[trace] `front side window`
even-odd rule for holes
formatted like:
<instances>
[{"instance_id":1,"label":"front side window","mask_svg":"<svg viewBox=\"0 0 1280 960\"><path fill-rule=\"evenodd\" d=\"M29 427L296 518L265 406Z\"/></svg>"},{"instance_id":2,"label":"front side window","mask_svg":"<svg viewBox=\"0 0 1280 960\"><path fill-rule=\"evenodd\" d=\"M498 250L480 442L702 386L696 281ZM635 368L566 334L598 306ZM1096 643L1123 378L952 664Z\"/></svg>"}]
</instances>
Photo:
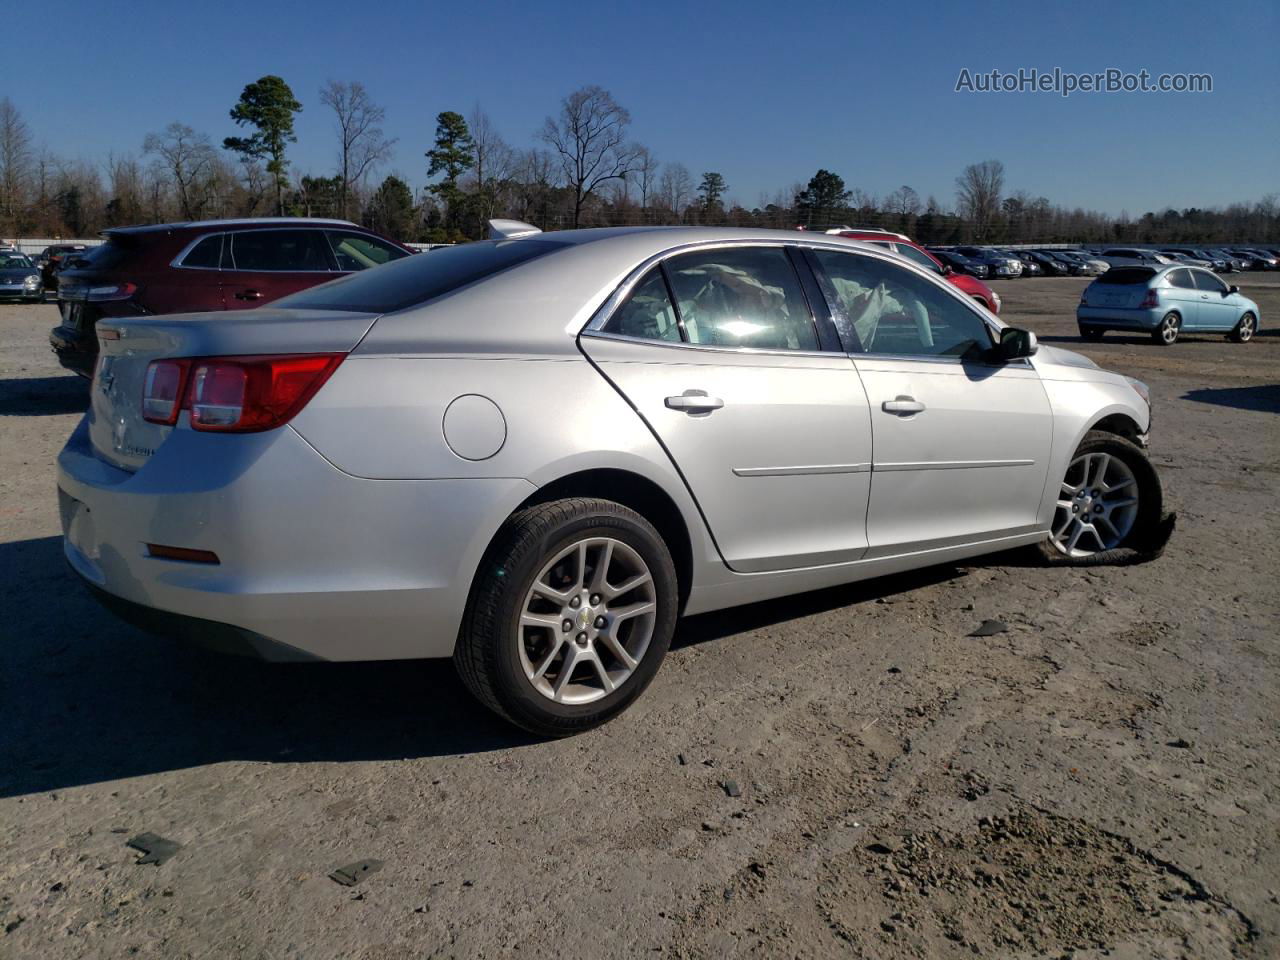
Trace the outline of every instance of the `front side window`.
<instances>
[{"instance_id":1,"label":"front side window","mask_svg":"<svg viewBox=\"0 0 1280 960\"><path fill-rule=\"evenodd\" d=\"M1208 272L1203 270L1194 270L1189 272L1191 272L1196 285L1199 290L1213 293L1221 295L1227 292L1227 286L1219 278Z\"/></svg>"},{"instance_id":2,"label":"front side window","mask_svg":"<svg viewBox=\"0 0 1280 960\"><path fill-rule=\"evenodd\" d=\"M682 339L674 307L669 296L661 268L655 267L633 290L629 297L611 317L603 329L608 332L630 337L679 343Z\"/></svg>"},{"instance_id":3,"label":"front side window","mask_svg":"<svg viewBox=\"0 0 1280 960\"><path fill-rule=\"evenodd\" d=\"M182 261L180 266L211 269L218 269L221 263L223 235L213 235L200 240L191 250Z\"/></svg>"},{"instance_id":4,"label":"front side window","mask_svg":"<svg viewBox=\"0 0 1280 960\"><path fill-rule=\"evenodd\" d=\"M695 344L775 350L820 350L814 319L786 250L780 247L731 247L683 254L667 260L664 266L688 341Z\"/></svg>"},{"instance_id":5,"label":"front side window","mask_svg":"<svg viewBox=\"0 0 1280 960\"><path fill-rule=\"evenodd\" d=\"M327 272L332 270L327 244L322 230L257 230L231 234L231 262L234 270L272 272Z\"/></svg>"},{"instance_id":6,"label":"front side window","mask_svg":"<svg viewBox=\"0 0 1280 960\"><path fill-rule=\"evenodd\" d=\"M814 253L828 279L836 300L832 307L848 340L857 339L853 349L868 353L913 356L951 357L978 361L993 344L986 322L967 304L933 282L899 266L875 258L815 248Z\"/></svg>"},{"instance_id":7,"label":"front side window","mask_svg":"<svg viewBox=\"0 0 1280 960\"><path fill-rule=\"evenodd\" d=\"M362 234L331 231L327 235L339 271L352 272L366 269L408 256L406 252L378 238Z\"/></svg>"}]
</instances>

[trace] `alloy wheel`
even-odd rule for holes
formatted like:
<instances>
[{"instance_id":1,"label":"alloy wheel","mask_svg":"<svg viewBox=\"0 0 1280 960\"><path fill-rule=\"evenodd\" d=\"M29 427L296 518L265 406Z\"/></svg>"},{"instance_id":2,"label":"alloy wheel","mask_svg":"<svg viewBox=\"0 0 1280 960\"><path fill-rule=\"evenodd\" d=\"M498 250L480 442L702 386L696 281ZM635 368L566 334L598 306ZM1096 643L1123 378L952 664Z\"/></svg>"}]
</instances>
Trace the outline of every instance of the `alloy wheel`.
<instances>
[{"instance_id":1,"label":"alloy wheel","mask_svg":"<svg viewBox=\"0 0 1280 960\"><path fill-rule=\"evenodd\" d=\"M1057 550L1070 557L1082 557L1117 548L1133 530L1139 507L1138 484L1134 473L1122 459L1107 453L1087 453L1071 461L1061 486L1050 541Z\"/></svg>"},{"instance_id":2,"label":"alloy wheel","mask_svg":"<svg viewBox=\"0 0 1280 960\"><path fill-rule=\"evenodd\" d=\"M1246 313L1239 322L1236 332L1236 338L1241 342L1246 342L1253 338L1256 328L1256 320L1252 313Z\"/></svg>"},{"instance_id":3,"label":"alloy wheel","mask_svg":"<svg viewBox=\"0 0 1280 960\"><path fill-rule=\"evenodd\" d=\"M1179 331L1179 317L1175 314L1169 313L1162 319L1159 331L1159 336L1163 343L1168 344L1173 344L1177 339Z\"/></svg>"},{"instance_id":4,"label":"alloy wheel","mask_svg":"<svg viewBox=\"0 0 1280 960\"><path fill-rule=\"evenodd\" d=\"M518 628L519 657L527 679L540 694L559 704L585 704L604 698L622 686L636 670L649 647L657 620L657 593L652 574L639 553L621 540L594 536L567 545L540 569L525 597Z\"/></svg>"}]
</instances>

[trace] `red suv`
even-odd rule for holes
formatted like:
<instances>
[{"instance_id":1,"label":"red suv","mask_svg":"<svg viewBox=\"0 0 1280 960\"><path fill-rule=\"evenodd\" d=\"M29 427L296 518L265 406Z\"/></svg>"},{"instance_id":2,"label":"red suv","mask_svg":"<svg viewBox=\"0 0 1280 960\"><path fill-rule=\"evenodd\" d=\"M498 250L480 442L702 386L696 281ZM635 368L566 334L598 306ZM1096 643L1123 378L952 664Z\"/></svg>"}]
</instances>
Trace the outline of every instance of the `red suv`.
<instances>
[{"instance_id":1,"label":"red suv","mask_svg":"<svg viewBox=\"0 0 1280 960\"><path fill-rule=\"evenodd\" d=\"M963 292L979 302L994 314L999 314L1001 303L999 295L978 278L954 272L931 254L904 235L883 230L840 228L826 232L841 236L868 242L890 249L941 275Z\"/></svg>"},{"instance_id":2,"label":"red suv","mask_svg":"<svg viewBox=\"0 0 1280 960\"><path fill-rule=\"evenodd\" d=\"M103 232L105 243L88 251L59 274L58 299L63 322L50 333L50 341L63 366L85 377L91 377L98 349L95 325L98 318L251 308L340 276L413 254L410 249L344 220L257 218L114 228Z\"/></svg>"}]
</instances>

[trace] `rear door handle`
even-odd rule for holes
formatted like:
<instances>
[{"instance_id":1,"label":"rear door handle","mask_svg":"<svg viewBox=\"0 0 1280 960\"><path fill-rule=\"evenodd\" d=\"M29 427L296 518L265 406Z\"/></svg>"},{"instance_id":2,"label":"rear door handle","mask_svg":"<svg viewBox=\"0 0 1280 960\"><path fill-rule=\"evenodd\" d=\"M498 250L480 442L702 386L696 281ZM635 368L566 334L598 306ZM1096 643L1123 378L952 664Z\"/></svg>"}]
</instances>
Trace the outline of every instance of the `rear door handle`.
<instances>
[{"instance_id":1,"label":"rear door handle","mask_svg":"<svg viewBox=\"0 0 1280 960\"><path fill-rule=\"evenodd\" d=\"M908 415L922 412L927 408L924 403L907 396L900 396L895 399L883 402L882 409L886 412L901 415Z\"/></svg>"},{"instance_id":2,"label":"rear door handle","mask_svg":"<svg viewBox=\"0 0 1280 960\"><path fill-rule=\"evenodd\" d=\"M717 397L708 396L705 391L697 390L686 390L682 395L666 397L664 402L668 408L689 413L708 413L724 406L724 401Z\"/></svg>"},{"instance_id":3,"label":"rear door handle","mask_svg":"<svg viewBox=\"0 0 1280 960\"><path fill-rule=\"evenodd\" d=\"M263 294L259 291L250 289L238 292L234 295L236 299L243 300L257 300L262 298Z\"/></svg>"}]
</instances>

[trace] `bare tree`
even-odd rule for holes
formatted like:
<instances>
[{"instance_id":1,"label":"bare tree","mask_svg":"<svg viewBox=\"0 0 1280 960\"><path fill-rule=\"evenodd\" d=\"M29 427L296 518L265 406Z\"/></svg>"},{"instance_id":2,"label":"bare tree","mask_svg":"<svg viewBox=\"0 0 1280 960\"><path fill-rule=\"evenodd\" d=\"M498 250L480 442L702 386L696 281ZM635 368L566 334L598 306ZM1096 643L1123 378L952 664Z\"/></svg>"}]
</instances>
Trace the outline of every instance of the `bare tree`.
<instances>
[{"instance_id":1,"label":"bare tree","mask_svg":"<svg viewBox=\"0 0 1280 960\"><path fill-rule=\"evenodd\" d=\"M975 240L985 239L1000 205L1004 181L1004 166L999 160L989 160L967 166L956 181L958 213L971 222Z\"/></svg>"},{"instance_id":2,"label":"bare tree","mask_svg":"<svg viewBox=\"0 0 1280 960\"><path fill-rule=\"evenodd\" d=\"M340 217L348 217L349 198L354 188L363 183L366 176L389 158L395 140L386 138L380 125L385 118L385 109L373 103L363 85L357 81L346 82L330 80L320 92L321 102L331 108L335 115L339 146L338 151L339 203Z\"/></svg>"},{"instance_id":3,"label":"bare tree","mask_svg":"<svg viewBox=\"0 0 1280 960\"><path fill-rule=\"evenodd\" d=\"M659 182L658 193L665 205L679 218L692 199L694 190L692 177L685 165L678 163L667 163L663 169Z\"/></svg>"},{"instance_id":4,"label":"bare tree","mask_svg":"<svg viewBox=\"0 0 1280 960\"><path fill-rule=\"evenodd\" d=\"M886 196L884 202L884 211L905 218L917 216L921 210L921 203L918 193L911 187L906 184Z\"/></svg>"},{"instance_id":5,"label":"bare tree","mask_svg":"<svg viewBox=\"0 0 1280 960\"><path fill-rule=\"evenodd\" d=\"M187 125L176 122L169 124L162 133L149 133L144 140L143 149L146 154L157 154L161 166L172 179L177 193L181 216L187 220L198 219L203 208L202 182L210 173L215 153L207 135L197 132Z\"/></svg>"},{"instance_id":6,"label":"bare tree","mask_svg":"<svg viewBox=\"0 0 1280 960\"><path fill-rule=\"evenodd\" d=\"M563 100L559 118L547 117L540 137L558 154L567 184L574 194L573 227L580 225L582 207L602 183L624 177L637 166L637 148L625 141L630 114L615 101L609 92L593 84L573 92Z\"/></svg>"},{"instance_id":7,"label":"bare tree","mask_svg":"<svg viewBox=\"0 0 1280 960\"><path fill-rule=\"evenodd\" d=\"M17 108L7 96L0 100L0 226L15 228L27 201L26 192L31 170L31 152L29 131Z\"/></svg>"},{"instance_id":8,"label":"bare tree","mask_svg":"<svg viewBox=\"0 0 1280 960\"><path fill-rule=\"evenodd\" d=\"M634 179L640 193L640 205L642 212L646 210L657 186L659 163L656 157L649 148L641 146L638 150Z\"/></svg>"},{"instance_id":9,"label":"bare tree","mask_svg":"<svg viewBox=\"0 0 1280 960\"><path fill-rule=\"evenodd\" d=\"M516 154L500 135L487 114L477 103L467 121L472 143L473 167L476 180L476 210L481 226L494 215L504 183L511 177L516 161Z\"/></svg>"},{"instance_id":10,"label":"bare tree","mask_svg":"<svg viewBox=\"0 0 1280 960\"><path fill-rule=\"evenodd\" d=\"M515 178L518 182L516 210L518 218L547 226L550 198L555 185L554 180L557 163L549 151L533 148L521 154L515 164Z\"/></svg>"}]
</instances>

